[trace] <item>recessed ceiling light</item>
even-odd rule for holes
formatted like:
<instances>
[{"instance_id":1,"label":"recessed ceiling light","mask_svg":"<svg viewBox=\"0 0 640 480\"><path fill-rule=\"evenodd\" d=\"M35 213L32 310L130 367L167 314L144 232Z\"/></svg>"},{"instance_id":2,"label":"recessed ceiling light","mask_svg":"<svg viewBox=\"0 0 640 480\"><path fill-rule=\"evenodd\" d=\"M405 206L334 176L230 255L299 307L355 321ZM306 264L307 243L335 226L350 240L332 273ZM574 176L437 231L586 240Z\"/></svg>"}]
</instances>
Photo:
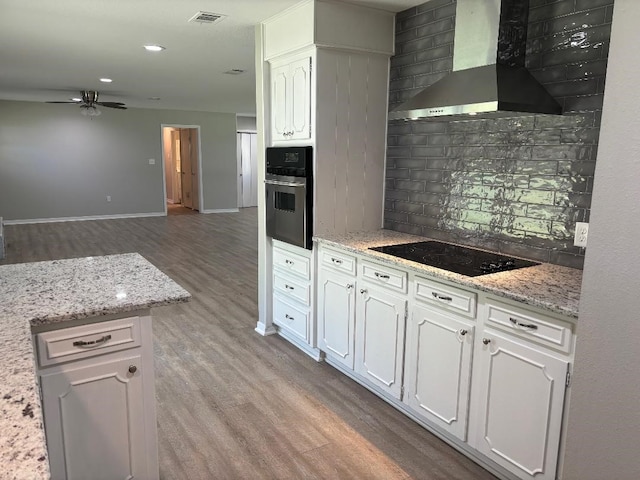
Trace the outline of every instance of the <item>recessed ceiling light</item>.
<instances>
[{"instance_id":1,"label":"recessed ceiling light","mask_svg":"<svg viewBox=\"0 0 640 480\"><path fill-rule=\"evenodd\" d=\"M149 97L149 100L153 100L155 101L160 100L160 97Z\"/></svg>"},{"instance_id":2,"label":"recessed ceiling light","mask_svg":"<svg viewBox=\"0 0 640 480\"><path fill-rule=\"evenodd\" d=\"M100 78L100 81L104 83L111 83L113 80L109 78Z\"/></svg>"},{"instance_id":3,"label":"recessed ceiling light","mask_svg":"<svg viewBox=\"0 0 640 480\"><path fill-rule=\"evenodd\" d=\"M165 50L165 47L158 45L144 45L144 47L147 51L154 52L159 52Z\"/></svg>"}]
</instances>

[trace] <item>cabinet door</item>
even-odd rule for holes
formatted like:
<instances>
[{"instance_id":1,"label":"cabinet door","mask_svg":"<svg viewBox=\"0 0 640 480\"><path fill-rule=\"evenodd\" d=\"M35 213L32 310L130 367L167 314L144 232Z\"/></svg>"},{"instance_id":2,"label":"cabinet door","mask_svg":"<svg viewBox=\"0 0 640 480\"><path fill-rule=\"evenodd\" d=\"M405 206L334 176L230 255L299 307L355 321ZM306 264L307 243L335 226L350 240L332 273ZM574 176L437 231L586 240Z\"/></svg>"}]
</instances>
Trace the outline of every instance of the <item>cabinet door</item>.
<instances>
[{"instance_id":1,"label":"cabinet door","mask_svg":"<svg viewBox=\"0 0 640 480\"><path fill-rule=\"evenodd\" d=\"M292 133L288 138L292 140L307 139L311 138L310 124L311 118L311 58L309 57L291 63L289 75L291 88L289 125Z\"/></svg>"},{"instance_id":2,"label":"cabinet door","mask_svg":"<svg viewBox=\"0 0 640 480\"><path fill-rule=\"evenodd\" d=\"M404 336L407 299L389 293L383 289L365 285L359 289L356 304L356 371L372 383L396 398L401 399L401 390L404 348Z\"/></svg>"},{"instance_id":3,"label":"cabinet door","mask_svg":"<svg viewBox=\"0 0 640 480\"><path fill-rule=\"evenodd\" d=\"M353 370L354 366L354 349L355 309L355 278L328 270L324 268L320 270L318 296L318 348L328 356Z\"/></svg>"},{"instance_id":4,"label":"cabinet door","mask_svg":"<svg viewBox=\"0 0 640 480\"><path fill-rule=\"evenodd\" d=\"M84 480L90 478L95 480L134 479L149 479L146 463L147 453L145 444L141 355L133 355L123 359L91 363L79 368L73 368L72 364L61 371L41 376L44 418L50 462L52 479ZM130 365L137 367L134 373L129 372Z\"/></svg>"},{"instance_id":5,"label":"cabinet door","mask_svg":"<svg viewBox=\"0 0 640 480\"><path fill-rule=\"evenodd\" d=\"M284 135L288 132L288 111L290 100L287 99L291 94L289 91L289 65L271 68L271 120L272 140L284 140L288 138Z\"/></svg>"},{"instance_id":6,"label":"cabinet door","mask_svg":"<svg viewBox=\"0 0 640 480\"><path fill-rule=\"evenodd\" d=\"M474 326L469 322L460 320L434 310L416 304L413 308L407 328L407 350L405 356L405 402L418 414L466 442L472 353L473 349Z\"/></svg>"},{"instance_id":7,"label":"cabinet door","mask_svg":"<svg viewBox=\"0 0 640 480\"><path fill-rule=\"evenodd\" d=\"M559 446L568 362L518 342L494 330L486 329L478 349L478 360L483 373L479 380L481 392L480 401L479 428L476 448L491 459L520 476L526 475L537 480L555 480Z\"/></svg>"}]
</instances>

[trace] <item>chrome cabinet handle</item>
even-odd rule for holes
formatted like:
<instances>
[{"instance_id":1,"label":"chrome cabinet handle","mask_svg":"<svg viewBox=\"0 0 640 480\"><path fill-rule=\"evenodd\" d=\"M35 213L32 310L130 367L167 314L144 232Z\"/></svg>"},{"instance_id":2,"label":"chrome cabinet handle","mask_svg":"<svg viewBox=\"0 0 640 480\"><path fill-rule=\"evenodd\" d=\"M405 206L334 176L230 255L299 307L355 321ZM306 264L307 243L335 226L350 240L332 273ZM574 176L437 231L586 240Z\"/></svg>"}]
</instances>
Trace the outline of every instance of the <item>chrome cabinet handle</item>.
<instances>
[{"instance_id":1,"label":"chrome cabinet handle","mask_svg":"<svg viewBox=\"0 0 640 480\"><path fill-rule=\"evenodd\" d=\"M351 290L353 288L353 284L347 284L346 287L347 290Z\"/></svg>"},{"instance_id":2,"label":"chrome cabinet handle","mask_svg":"<svg viewBox=\"0 0 640 480\"><path fill-rule=\"evenodd\" d=\"M377 273L379 272L374 272L376 277L381 279L385 279L386 280L390 278L389 275L383 274Z\"/></svg>"},{"instance_id":3,"label":"chrome cabinet handle","mask_svg":"<svg viewBox=\"0 0 640 480\"><path fill-rule=\"evenodd\" d=\"M509 319L513 325L516 325L520 327L529 329L533 330L537 330L538 326L534 324L527 324L519 322L518 320L511 317Z\"/></svg>"},{"instance_id":4,"label":"chrome cabinet handle","mask_svg":"<svg viewBox=\"0 0 640 480\"><path fill-rule=\"evenodd\" d=\"M367 289L362 289L361 288L360 293L364 295L365 294L367 293Z\"/></svg>"},{"instance_id":5,"label":"chrome cabinet handle","mask_svg":"<svg viewBox=\"0 0 640 480\"><path fill-rule=\"evenodd\" d=\"M338 259L332 257L331 259L333 263L340 265L343 263L342 260Z\"/></svg>"},{"instance_id":6,"label":"chrome cabinet handle","mask_svg":"<svg viewBox=\"0 0 640 480\"><path fill-rule=\"evenodd\" d=\"M137 371L137 367L134 365L130 365L128 369L128 372L132 374L133 374Z\"/></svg>"},{"instance_id":7,"label":"chrome cabinet handle","mask_svg":"<svg viewBox=\"0 0 640 480\"><path fill-rule=\"evenodd\" d=\"M294 320L294 317L291 316L287 314L285 314L285 318L288 320Z\"/></svg>"},{"instance_id":8,"label":"chrome cabinet handle","mask_svg":"<svg viewBox=\"0 0 640 480\"><path fill-rule=\"evenodd\" d=\"M286 258L285 263L289 265L293 265L295 263L292 261L287 259Z\"/></svg>"},{"instance_id":9,"label":"chrome cabinet handle","mask_svg":"<svg viewBox=\"0 0 640 480\"><path fill-rule=\"evenodd\" d=\"M462 329L458 331L461 336L465 336L468 332L466 329Z\"/></svg>"},{"instance_id":10,"label":"chrome cabinet handle","mask_svg":"<svg viewBox=\"0 0 640 480\"><path fill-rule=\"evenodd\" d=\"M483 340L482 341L484 345L487 345L492 342L491 341L489 338L483 338Z\"/></svg>"},{"instance_id":11,"label":"chrome cabinet handle","mask_svg":"<svg viewBox=\"0 0 640 480\"><path fill-rule=\"evenodd\" d=\"M294 287L292 287L287 284L285 284L285 288L289 290L294 290Z\"/></svg>"},{"instance_id":12,"label":"chrome cabinet handle","mask_svg":"<svg viewBox=\"0 0 640 480\"><path fill-rule=\"evenodd\" d=\"M78 347L91 347L99 345L104 343L111 339L113 337L110 335L104 335L104 336L100 338L93 341L76 341L71 345Z\"/></svg>"},{"instance_id":13,"label":"chrome cabinet handle","mask_svg":"<svg viewBox=\"0 0 640 480\"><path fill-rule=\"evenodd\" d=\"M439 300L446 301L452 301L453 299L452 297L448 296L441 295L436 292L432 292L432 296L437 299Z\"/></svg>"}]
</instances>

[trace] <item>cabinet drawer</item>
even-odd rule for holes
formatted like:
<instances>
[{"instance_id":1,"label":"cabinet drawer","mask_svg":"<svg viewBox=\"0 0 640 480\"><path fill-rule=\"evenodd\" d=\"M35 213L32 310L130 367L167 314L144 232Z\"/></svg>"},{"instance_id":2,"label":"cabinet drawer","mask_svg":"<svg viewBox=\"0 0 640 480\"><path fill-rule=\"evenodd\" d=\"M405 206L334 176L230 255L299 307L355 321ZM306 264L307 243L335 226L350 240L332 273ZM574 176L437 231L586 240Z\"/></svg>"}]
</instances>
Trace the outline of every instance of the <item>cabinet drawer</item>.
<instances>
[{"instance_id":1,"label":"cabinet drawer","mask_svg":"<svg viewBox=\"0 0 640 480\"><path fill-rule=\"evenodd\" d=\"M273 249L273 263L274 267L291 273L307 280L310 280L310 259L284 249L274 246Z\"/></svg>"},{"instance_id":2,"label":"cabinet drawer","mask_svg":"<svg viewBox=\"0 0 640 480\"><path fill-rule=\"evenodd\" d=\"M42 367L90 357L141 346L140 323L140 317L128 318L96 323L36 334L36 340L38 355L38 363Z\"/></svg>"},{"instance_id":3,"label":"cabinet drawer","mask_svg":"<svg viewBox=\"0 0 640 480\"><path fill-rule=\"evenodd\" d=\"M415 281L415 299L438 306L445 309L471 318L475 318L476 314L477 294L473 293L450 286L422 278L416 276Z\"/></svg>"},{"instance_id":4,"label":"cabinet drawer","mask_svg":"<svg viewBox=\"0 0 640 480\"><path fill-rule=\"evenodd\" d=\"M285 301L278 295L274 296L273 318L273 322L280 327L290 332L306 342L308 341L308 318L309 312L295 307Z\"/></svg>"},{"instance_id":5,"label":"cabinet drawer","mask_svg":"<svg viewBox=\"0 0 640 480\"><path fill-rule=\"evenodd\" d=\"M293 280L292 279L281 275L277 273L274 273L273 282L274 290L284 295L294 299L308 306L310 305L310 284Z\"/></svg>"},{"instance_id":6,"label":"cabinet drawer","mask_svg":"<svg viewBox=\"0 0 640 480\"><path fill-rule=\"evenodd\" d=\"M500 329L567 353L571 350L572 329L569 323L534 313L515 309L508 305L490 301L487 305L487 324Z\"/></svg>"},{"instance_id":7,"label":"cabinet drawer","mask_svg":"<svg viewBox=\"0 0 640 480\"><path fill-rule=\"evenodd\" d=\"M320 254L321 258L320 261L321 265L354 275L356 274L356 259L355 257L339 251L333 250L323 249Z\"/></svg>"},{"instance_id":8,"label":"cabinet drawer","mask_svg":"<svg viewBox=\"0 0 640 480\"><path fill-rule=\"evenodd\" d=\"M382 266L378 264L362 261L362 277L379 285L386 286L395 290L401 291L406 293L407 289L407 273L387 266Z\"/></svg>"}]
</instances>

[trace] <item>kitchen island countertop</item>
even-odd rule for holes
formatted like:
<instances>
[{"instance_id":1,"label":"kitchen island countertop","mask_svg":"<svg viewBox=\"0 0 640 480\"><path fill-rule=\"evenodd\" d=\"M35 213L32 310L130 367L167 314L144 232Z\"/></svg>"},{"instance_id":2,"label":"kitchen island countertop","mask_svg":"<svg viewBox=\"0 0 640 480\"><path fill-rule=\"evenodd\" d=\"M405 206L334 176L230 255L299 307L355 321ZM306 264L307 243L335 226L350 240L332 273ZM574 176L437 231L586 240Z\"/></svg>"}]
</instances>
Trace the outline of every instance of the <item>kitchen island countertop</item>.
<instances>
[{"instance_id":1,"label":"kitchen island countertop","mask_svg":"<svg viewBox=\"0 0 640 480\"><path fill-rule=\"evenodd\" d=\"M320 244L338 247L392 265L400 265L414 272L466 286L499 296L510 299L577 320L582 278L582 270L545 263L535 266L474 277L459 274L370 250L371 247L434 240L432 239L389 230L380 230L369 232L360 232L343 235L333 235L317 236L313 239Z\"/></svg>"},{"instance_id":2,"label":"kitchen island countertop","mask_svg":"<svg viewBox=\"0 0 640 480\"><path fill-rule=\"evenodd\" d=\"M0 463L1 479L49 479L49 471L40 400L35 375L35 354L31 336L31 327L51 325L67 321L117 314L188 301L191 295L140 255L136 253L7 265L0 266Z\"/></svg>"}]
</instances>

